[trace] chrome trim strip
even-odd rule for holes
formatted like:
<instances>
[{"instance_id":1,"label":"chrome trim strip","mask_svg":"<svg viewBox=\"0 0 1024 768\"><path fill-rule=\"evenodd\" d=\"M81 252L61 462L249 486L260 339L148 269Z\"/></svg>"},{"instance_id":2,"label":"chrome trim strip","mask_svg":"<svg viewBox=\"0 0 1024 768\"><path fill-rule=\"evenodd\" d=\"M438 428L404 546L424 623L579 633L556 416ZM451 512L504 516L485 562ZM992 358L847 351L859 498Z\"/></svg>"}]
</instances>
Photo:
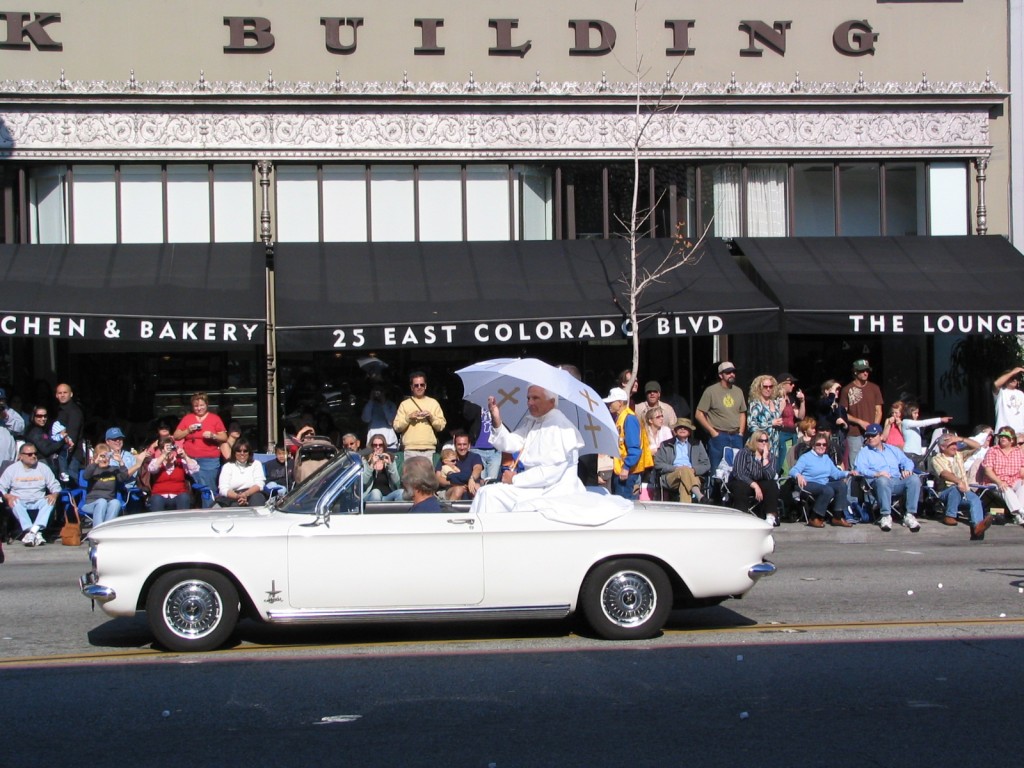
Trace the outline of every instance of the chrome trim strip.
<instances>
[{"instance_id":1,"label":"chrome trim strip","mask_svg":"<svg viewBox=\"0 0 1024 768\"><path fill-rule=\"evenodd\" d=\"M748 576L755 582L762 578L773 575L776 571L776 566L769 562L762 562L751 567L748 572Z\"/></svg>"},{"instance_id":2,"label":"chrome trim strip","mask_svg":"<svg viewBox=\"0 0 1024 768\"><path fill-rule=\"evenodd\" d=\"M479 607L432 609L399 609L389 610L379 609L336 611L319 610L292 612L267 612L268 621L279 623L360 623L426 621L473 621L523 619L562 619L571 612L568 604L545 606L518 606L483 608Z\"/></svg>"}]
</instances>

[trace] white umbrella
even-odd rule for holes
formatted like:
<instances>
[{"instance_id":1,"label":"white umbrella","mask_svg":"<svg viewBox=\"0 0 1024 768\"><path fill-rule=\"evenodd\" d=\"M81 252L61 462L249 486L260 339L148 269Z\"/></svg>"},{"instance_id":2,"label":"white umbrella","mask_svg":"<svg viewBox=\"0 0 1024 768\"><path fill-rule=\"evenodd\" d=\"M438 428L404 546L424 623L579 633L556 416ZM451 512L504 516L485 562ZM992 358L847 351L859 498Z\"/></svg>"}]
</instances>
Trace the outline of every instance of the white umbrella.
<instances>
[{"instance_id":1,"label":"white umbrella","mask_svg":"<svg viewBox=\"0 0 1024 768\"><path fill-rule=\"evenodd\" d=\"M599 453L618 455L618 432L607 406L597 392L567 372L536 359L505 359L484 361L456 371L464 383L465 399L486 408L488 396L494 396L501 411L502 422L513 432L527 412L527 388L532 385L543 387L558 396L558 408L579 430L585 443L580 453Z\"/></svg>"}]
</instances>

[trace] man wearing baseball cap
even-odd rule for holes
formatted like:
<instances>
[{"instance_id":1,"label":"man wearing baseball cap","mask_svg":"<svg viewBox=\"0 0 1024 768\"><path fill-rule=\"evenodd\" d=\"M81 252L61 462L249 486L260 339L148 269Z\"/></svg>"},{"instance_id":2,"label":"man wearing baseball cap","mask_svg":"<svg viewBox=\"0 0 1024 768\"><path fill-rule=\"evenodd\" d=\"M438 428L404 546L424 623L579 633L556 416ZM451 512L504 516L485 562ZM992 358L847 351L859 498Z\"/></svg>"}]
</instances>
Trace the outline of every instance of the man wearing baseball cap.
<instances>
[{"instance_id":1,"label":"man wearing baseball cap","mask_svg":"<svg viewBox=\"0 0 1024 768\"><path fill-rule=\"evenodd\" d=\"M931 460L932 471L935 476L940 500L944 503L945 513L942 522L950 526L957 526L957 511L962 506L966 506L969 512L972 541L984 540L985 531L992 525L992 518L985 515L980 497L970 489L970 482L959 446L961 438L953 434L945 433L938 441L939 452Z\"/></svg>"},{"instance_id":2,"label":"man wearing baseball cap","mask_svg":"<svg viewBox=\"0 0 1024 768\"><path fill-rule=\"evenodd\" d=\"M867 359L858 359L852 365L854 379L842 389L839 396L839 404L846 408L849 427L847 442L849 458L848 466L854 466L859 452L864 444L864 431L869 424L881 422L884 400L880 388L868 380L872 369Z\"/></svg>"},{"instance_id":3,"label":"man wearing baseball cap","mask_svg":"<svg viewBox=\"0 0 1024 768\"><path fill-rule=\"evenodd\" d=\"M914 472L914 463L901 449L881 442L882 428L879 423L870 423L864 429L864 446L858 455L854 469L856 473L865 478L874 491L880 507L880 529L885 532L892 531L891 505L893 497L905 494L906 506L903 518L904 525L915 534L920 528L916 515L921 489L920 479Z\"/></svg>"},{"instance_id":4,"label":"man wearing baseball cap","mask_svg":"<svg viewBox=\"0 0 1024 768\"><path fill-rule=\"evenodd\" d=\"M718 367L718 382L707 387L700 398L695 413L696 420L709 435L708 450L712 471L716 471L722 459L726 447L732 447L738 450L743 447L743 436L745 432L747 407L742 390L735 385L736 375L736 368L730 361L722 361Z\"/></svg>"},{"instance_id":5,"label":"man wearing baseball cap","mask_svg":"<svg viewBox=\"0 0 1024 768\"><path fill-rule=\"evenodd\" d=\"M629 406L627 392L622 387L613 387L608 396L603 399L616 422L618 433L619 456L613 458L612 493L628 500L633 500L639 493L639 484L641 473L654 464L648 451L646 458L650 462L645 465L643 431L638 418Z\"/></svg>"}]
</instances>

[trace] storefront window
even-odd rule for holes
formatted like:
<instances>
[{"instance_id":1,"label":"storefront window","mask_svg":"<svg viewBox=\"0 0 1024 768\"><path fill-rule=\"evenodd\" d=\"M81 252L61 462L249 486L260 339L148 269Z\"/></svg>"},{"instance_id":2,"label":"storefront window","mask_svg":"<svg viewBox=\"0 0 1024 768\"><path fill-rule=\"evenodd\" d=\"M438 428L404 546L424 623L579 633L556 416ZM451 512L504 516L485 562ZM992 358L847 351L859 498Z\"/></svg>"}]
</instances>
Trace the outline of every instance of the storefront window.
<instances>
[{"instance_id":1,"label":"storefront window","mask_svg":"<svg viewBox=\"0 0 1024 768\"><path fill-rule=\"evenodd\" d=\"M741 166L737 164L710 165L702 170L701 178L702 194L702 221L706 224L711 221L712 227L709 234L716 237L737 237L742 235L741 224L740 198Z\"/></svg>"},{"instance_id":2,"label":"storefront window","mask_svg":"<svg viewBox=\"0 0 1024 768\"><path fill-rule=\"evenodd\" d=\"M462 241L462 215L463 205L461 175L461 166L454 166L424 166L419 168L418 189L419 213L419 232L421 241ZM379 232L375 239L384 239L384 232Z\"/></svg>"},{"instance_id":3,"label":"storefront window","mask_svg":"<svg viewBox=\"0 0 1024 768\"><path fill-rule=\"evenodd\" d=\"M747 236L779 237L787 235L787 221L786 166L782 164L752 164L747 167L747 199L746 204Z\"/></svg>"},{"instance_id":4,"label":"storefront window","mask_svg":"<svg viewBox=\"0 0 1024 768\"><path fill-rule=\"evenodd\" d=\"M40 244L59 244L68 242L67 193L67 166L53 166L35 170L30 177L29 183L31 228L30 235L30 242Z\"/></svg>"},{"instance_id":5,"label":"storefront window","mask_svg":"<svg viewBox=\"0 0 1024 768\"><path fill-rule=\"evenodd\" d=\"M471 241L503 241L511 239L510 224L511 201L509 197L508 166L467 166L466 196L467 212L467 239Z\"/></svg>"},{"instance_id":6,"label":"storefront window","mask_svg":"<svg viewBox=\"0 0 1024 768\"><path fill-rule=\"evenodd\" d=\"M413 166L409 165L397 166L372 166L371 171L371 235L373 241L405 242L415 241L415 228Z\"/></svg>"},{"instance_id":7,"label":"storefront window","mask_svg":"<svg viewBox=\"0 0 1024 768\"><path fill-rule=\"evenodd\" d=\"M324 240L328 242L367 242L367 221L366 210L367 192L366 167L361 165L330 165L323 168L323 182Z\"/></svg>"},{"instance_id":8,"label":"storefront window","mask_svg":"<svg viewBox=\"0 0 1024 768\"><path fill-rule=\"evenodd\" d=\"M73 168L72 186L73 192L72 220L75 243L85 244L92 243L117 243L116 193L114 175L114 166L88 166L78 165Z\"/></svg>"},{"instance_id":9,"label":"storefront window","mask_svg":"<svg viewBox=\"0 0 1024 768\"><path fill-rule=\"evenodd\" d=\"M966 235L970 233L970 217L968 199L968 178L966 164L962 162L934 162L929 164L928 185L929 193L930 235Z\"/></svg>"},{"instance_id":10,"label":"storefront window","mask_svg":"<svg viewBox=\"0 0 1024 768\"><path fill-rule=\"evenodd\" d=\"M122 243L163 243L163 185L161 167L157 165L127 165L121 168L121 183Z\"/></svg>"}]
</instances>

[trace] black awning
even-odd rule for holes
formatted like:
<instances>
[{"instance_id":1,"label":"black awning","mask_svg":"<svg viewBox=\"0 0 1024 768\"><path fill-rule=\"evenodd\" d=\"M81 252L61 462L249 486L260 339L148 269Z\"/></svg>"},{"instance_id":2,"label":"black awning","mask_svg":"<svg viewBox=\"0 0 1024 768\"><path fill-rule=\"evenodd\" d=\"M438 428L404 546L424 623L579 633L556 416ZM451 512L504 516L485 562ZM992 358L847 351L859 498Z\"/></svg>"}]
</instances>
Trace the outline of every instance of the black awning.
<instances>
[{"instance_id":1,"label":"black awning","mask_svg":"<svg viewBox=\"0 0 1024 768\"><path fill-rule=\"evenodd\" d=\"M818 334L907 334L1024 333L1024 256L1000 236L926 237L774 238L737 238L735 242L743 271L783 308L783 325L785 333Z\"/></svg>"},{"instance_id":2,"label":"black awning","mask_svg":"<svg viewBox=\"0 0 1024 768\"><path fill-rule=\"evenodd\" d=\"M622 338L628 306L620 276L628 270L628 242L621 240L312 244L278 244L275 249L277 343L279 351L297 351L425 346L463 346ZM676 269L642 294L641 336L666 337L775 330L779 309L745 279L723 242L712 240L697 263ZM641 240L642 264L652 266L674 247L673 240Z\"/></svg>"},{"instance_id":3,"label":"black awning","mask_svg":"<svg viewBox=\"0 0 1024 768\"><path fill-rule=\"evenodd\" d=\"M95 339L108 341L179 342L212 345L263 344L266 329L265 248L261 244L0 245L0 336Z\"/></svg>"}]
</instances>

